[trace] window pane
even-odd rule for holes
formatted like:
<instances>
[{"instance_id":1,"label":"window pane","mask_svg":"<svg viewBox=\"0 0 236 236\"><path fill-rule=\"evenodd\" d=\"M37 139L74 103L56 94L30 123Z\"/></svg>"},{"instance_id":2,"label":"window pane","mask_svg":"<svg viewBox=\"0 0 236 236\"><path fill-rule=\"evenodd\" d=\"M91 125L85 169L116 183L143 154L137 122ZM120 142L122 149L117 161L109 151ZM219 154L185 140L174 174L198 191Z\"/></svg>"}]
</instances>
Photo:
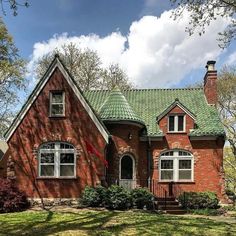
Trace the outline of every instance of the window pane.
<instances>
[{"instance_id":1,"label":"window pane","mask_svg":"<svg viewBox=\"0 0 236 236\"><path fill-rule=\"evenodd\" d=\"M178 131L184 131L184 116L178 116Z\"/></svg>"},{"instance_id":2,"label":"window pane","mask_svg":"<svg viewBox=\"0 0 236 236\"><path fill-rule=\"evenodd\" d=\"M191 160L179 160L179 169L191 169Z\"/></svg>"},{"instance_id":3,"label":"window pane","mask_svg":"<svg viewBox=\"0 0 236 236\"><path fill-rule=\"evenodd\" d=\"M173 169L173 160L161 160L161 169Z\"/></svg>"},{"instance_id":4,"label":"window pane","mask_svg":"<svg viewBox=\"0 0 236 236\"><path fill-rule=\"evenodd\" d=\"M169 131L174 131L174 116L169 116Z\"/></svg>"},{"instance_id":5,"label":"window pane","mask_svg":"<svg viewBox=\"0 0 236 236\"><path fill-rule=\"evenodd\" d=\"M40 157L41 163L54 163L54 153L41 153L41 159Z\"/></svg>"},{"instance_id":6,"label":"window pane","mask_svg":"<svg viewBox=\"0 0 236 236\"><path fill-rule=\"evenodd\" d=\"M60 163L74 163L74 153L61 153L60 156Z\"/></svg>"},{"instance_id":7,"label":"window pane","mask_svg":"<svg viewBox=\"0 0 236 236\"><path fill-rule=\"evenodd\" d=\"M41 148L42 149L55 149L55 143L46 143L42 145Z\"/></svg>"},{"instance_id":8,"label":"window pane","mask_svg":"<svg viewBox=\"0 0 236 236\"><path fill-rule=\"evenodd\" d=\"M52 103L63 103L63 93L61 92L53 92L52 95Z\"/></svg>"},{"instance_id":9,"label":"window pane","mask_svg":"<svg viewBox=\"0 0 236 236\"><path fill-rule=\"evenodd\" d=\"M191 180L191 170L179 170L179 179L186 180Z\"/></svg>"},{"instance_id":10,"label":"window pane","mask_svg":"<svg viewBox=\"0 0 236 236\"><path fill-rule=\"evenodd\" d=\"M51 115L63 115L63 104L52 104L51 107Z\"/></svg>"},{"instance_id":11,"label":"window pane","mask_svg":"<svg viewBox=\"0 0 236 236\"><path fill-rule=\"evenodd\" d=\"M173 178L173 171L169 170L162 170L161 173L161 180L172 180Z\"/></svg>"},{"instance_id":12,"label":"window pane","mask_svg":"<svg viewBox=\"0 0 236 236\"><path fill-rule=\"evenodd\" d=\"M72 145L64 143L60 143L60 149L74 149L74 147Z\"/></svg>"},{"instance_id":13,"label":"window pane","mask_svg":"<svg viewBox=\"0 0 236 236\"><path fill-rule=\"evenodd\" d=\"M74 176L74 165L69 165L71 166L67 165L69 166L65 165L61 165L60 168L60 176Z\"/></svg>"},{"instance_id":14,"label":"window pane","mask_svg":"<svg viewBox=\"0 0 236 236\"><path fill-rule=\"evenodd\" d=\"M170 152L166 152L161 155L162 156L173 156L173 151L168 151Z\"/></svg>"},{"instance_id":15,"label":"window pane","mask_svg":"<svg viewBox=\"0 0 236 236\"><path fill-rule=\"evenodd\" d=\"M52 165L41 165L41 176L54 176L54 166Z\"/></svg>"},{"instance_id":16,"label":"window pane","mask_svg":"<svg viewBox=\"0 0 236 236\"><path fill-rule=\"evenodd\" d=\"M179 156L191 156L191 154L187 152L183 151L179 151Z\"/></svg>"}]
</instances>

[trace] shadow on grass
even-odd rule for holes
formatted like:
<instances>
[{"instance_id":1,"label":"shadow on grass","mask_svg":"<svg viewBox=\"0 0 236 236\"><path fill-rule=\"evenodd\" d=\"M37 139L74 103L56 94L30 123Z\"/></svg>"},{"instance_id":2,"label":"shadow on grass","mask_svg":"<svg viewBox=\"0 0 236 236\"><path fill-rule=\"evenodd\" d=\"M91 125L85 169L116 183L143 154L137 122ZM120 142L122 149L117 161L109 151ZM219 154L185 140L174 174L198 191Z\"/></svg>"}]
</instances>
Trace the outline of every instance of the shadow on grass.
<instances>
[{"instance_id":1,"label":"shadow on grass","mask_svg":"<svg viewBox=\"0 0 236 236\"><path fill-rule=\"evenodd\" d=\"M176 216L158 215L153 213L133 212L103 211L89 211L89 210L76 213L61 213L49 211L47 212L31 212L8 214L0 215L0 235L39 235L44 236L54 234L62 233L70 230L79 236L78 232L89 235L118 235L122 234L137 235L204 235L236 235L236 227L235 225L222 222L217 222L202 218L189 218Z\"/></svg>"}]
</instances>

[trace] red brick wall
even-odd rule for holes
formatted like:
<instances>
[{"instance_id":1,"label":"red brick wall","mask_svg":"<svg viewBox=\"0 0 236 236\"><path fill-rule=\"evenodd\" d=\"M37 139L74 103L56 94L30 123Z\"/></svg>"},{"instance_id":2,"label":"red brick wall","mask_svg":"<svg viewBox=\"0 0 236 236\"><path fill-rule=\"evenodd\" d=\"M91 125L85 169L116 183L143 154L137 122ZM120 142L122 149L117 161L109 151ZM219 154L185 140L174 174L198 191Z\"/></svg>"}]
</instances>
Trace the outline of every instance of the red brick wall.
<instances>
[{"instance_id":1,"label":"red brick wall","mask_svg":"<svg viewBox=\"0 0 236 236\"><path fill-rule=\"evenodd\" d=\"M84 140L86 139L104 155L106 143L93 122L59 70L56 69L23 120L11 138L8 143L10 154L15 163L15 170L16 180L19 188L25 191L29 197L38 197L37 188L42 197L63 197L78 197L86 185L94 185L104 177L104 165L99 159L88 154ZM61 141L59 140L68 142L74 145L77 150L76 171L76 179L41 179L37 178L38 174L37 165L37 155L38 147L43 143L49 141ZM65 90L66 115L62 118L49 118L49 94L50 90ZM35 182L36 186L32 186Z\"/></svg>"},{"instance_id":2,"label":"red brick wall","mask_svg":"<svg viewBox=\"0 0 236 236\"><path fill-rule=\"evenodd\" d=\"M217 71L207 71L207 72L204 79L204 91L208 104L212 104L216 105L218 100L217 97Z\"/></svg>"},{"instance_id":3,"label":"red brick wall","mask_svg":"<svg viewBox=\"0 0 236 236\"><path fill-rule=\"evenodd\" d=\"M108 155L109 165L108 176L119 180L119 165L121 157L126 154L130 154L134 157L135 161L136 177L140 183L137 184L143 185L147 177L147 142L140 142L139 137L140 127L134 125L118 124L107 125L108 131L112 134L113 144L110 150ZM128 138L129 134L133 135L131 139Z\"/></svg>"},{"instance_id":4,"label":"red brick wall","mask_svg":"<svg viewBox=\"0 0 236 236\"><path fill-rule=\"evenodd\" d=\"M194 120L179 107L177 106L176 106L168 113L171 114L186 114L185 118L186 126L185 132L183 132L183 133L187 134L185 133L189 134L189 130L194 128ZM164 134L168 133L168 115L164 116L159 122L159 128L163 131L163 135Z\"/></svg>"},{"instance_id":5,"label":"red brick wall","mask_svg":"<svg viewBox=\"0 0 236 236\"><path fill-rule=\"evenodd\" d=\"M152 142L153 166L152 175L155 180L161 185L161 188L168 190L168 183L163 183L159 182L159 160L160 154L163 150L172 149L182 149L190 151L193 155L194 159L194 182L180 182L174 184L174 190L177 194L183 191L211 191L216 192L219 198L224 201L224 189L223 158L223 149L224 141L220 139L216 140L206 141L190 141L187 135L170 134L170 135L167 134L163 142Z\"/></svg>"}]
</instances>

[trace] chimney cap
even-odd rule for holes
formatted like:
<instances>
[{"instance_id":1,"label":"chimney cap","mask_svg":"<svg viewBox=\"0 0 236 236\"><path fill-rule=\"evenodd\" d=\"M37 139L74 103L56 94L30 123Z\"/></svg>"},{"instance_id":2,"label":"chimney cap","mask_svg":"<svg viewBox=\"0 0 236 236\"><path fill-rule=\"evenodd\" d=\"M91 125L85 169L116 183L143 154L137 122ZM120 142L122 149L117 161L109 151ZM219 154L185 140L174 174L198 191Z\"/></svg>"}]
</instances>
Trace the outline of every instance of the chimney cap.
<instances>
[{"instance_id":1,"label":"chimney cap","mask_svg":"<svg viewBox=\"0 0 236 236\"><path fill-rule=\"evenodd\" d=\"M207 64L206 67L207 71L214 71L215 69L215 65L216 61L212 60L208 61L207 60Z\"/></svg>"}]
</instances>

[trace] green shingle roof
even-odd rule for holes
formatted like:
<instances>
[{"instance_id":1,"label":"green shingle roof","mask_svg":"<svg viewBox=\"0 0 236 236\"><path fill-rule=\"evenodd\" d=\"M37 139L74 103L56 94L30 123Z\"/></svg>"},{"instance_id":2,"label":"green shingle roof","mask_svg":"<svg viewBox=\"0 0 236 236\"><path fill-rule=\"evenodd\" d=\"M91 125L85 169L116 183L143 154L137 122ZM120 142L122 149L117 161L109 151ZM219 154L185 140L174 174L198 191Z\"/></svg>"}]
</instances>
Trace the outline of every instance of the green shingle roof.
<instances>
[{"instance_id":1,"label":"green shingle roof","mask_svg":"<svg viewBox=\"0 0 236 236\"><path fill-rule=\"evenodd\" d=\"M196 115L196 128L189 133L192 136L224 135L224 130L219 118L216 108L213 106L208 105L204 94L203 89L134 89L132 90L124 90L122 93L129 105L133 113L131 117L136 117L136 115L144 122L147 128L148 135L153 136L158 136L162 135L162 132L157 124L157 116L161 114L177 97L181 103ZM92 91L84 92L86 98L97 113L105 117L115 117L118 113L119 117L121 112L114 109L109 109L105 112L101 107L105 105L104 103L109 96L110 92L106 90L96 90ZM110 101L118 107L119 101L115 99ZM109 102L104 108L109 108ZM124 115L128 117L128 114Z\"/></svg>"},{"instance_id":2,"label":"green shingle roof","mask_svg":"<svg viewBox=\"0 0 236 236\"><path fill-rule=\"evenodd\" d=\"M143 124L144 124L140 117L136 114L119 88L114 88L110 93L105 100L103 104L100 108L98 112L98 113L103 121L130 121L137 122Z\"/></svg>"}]
</instances>

